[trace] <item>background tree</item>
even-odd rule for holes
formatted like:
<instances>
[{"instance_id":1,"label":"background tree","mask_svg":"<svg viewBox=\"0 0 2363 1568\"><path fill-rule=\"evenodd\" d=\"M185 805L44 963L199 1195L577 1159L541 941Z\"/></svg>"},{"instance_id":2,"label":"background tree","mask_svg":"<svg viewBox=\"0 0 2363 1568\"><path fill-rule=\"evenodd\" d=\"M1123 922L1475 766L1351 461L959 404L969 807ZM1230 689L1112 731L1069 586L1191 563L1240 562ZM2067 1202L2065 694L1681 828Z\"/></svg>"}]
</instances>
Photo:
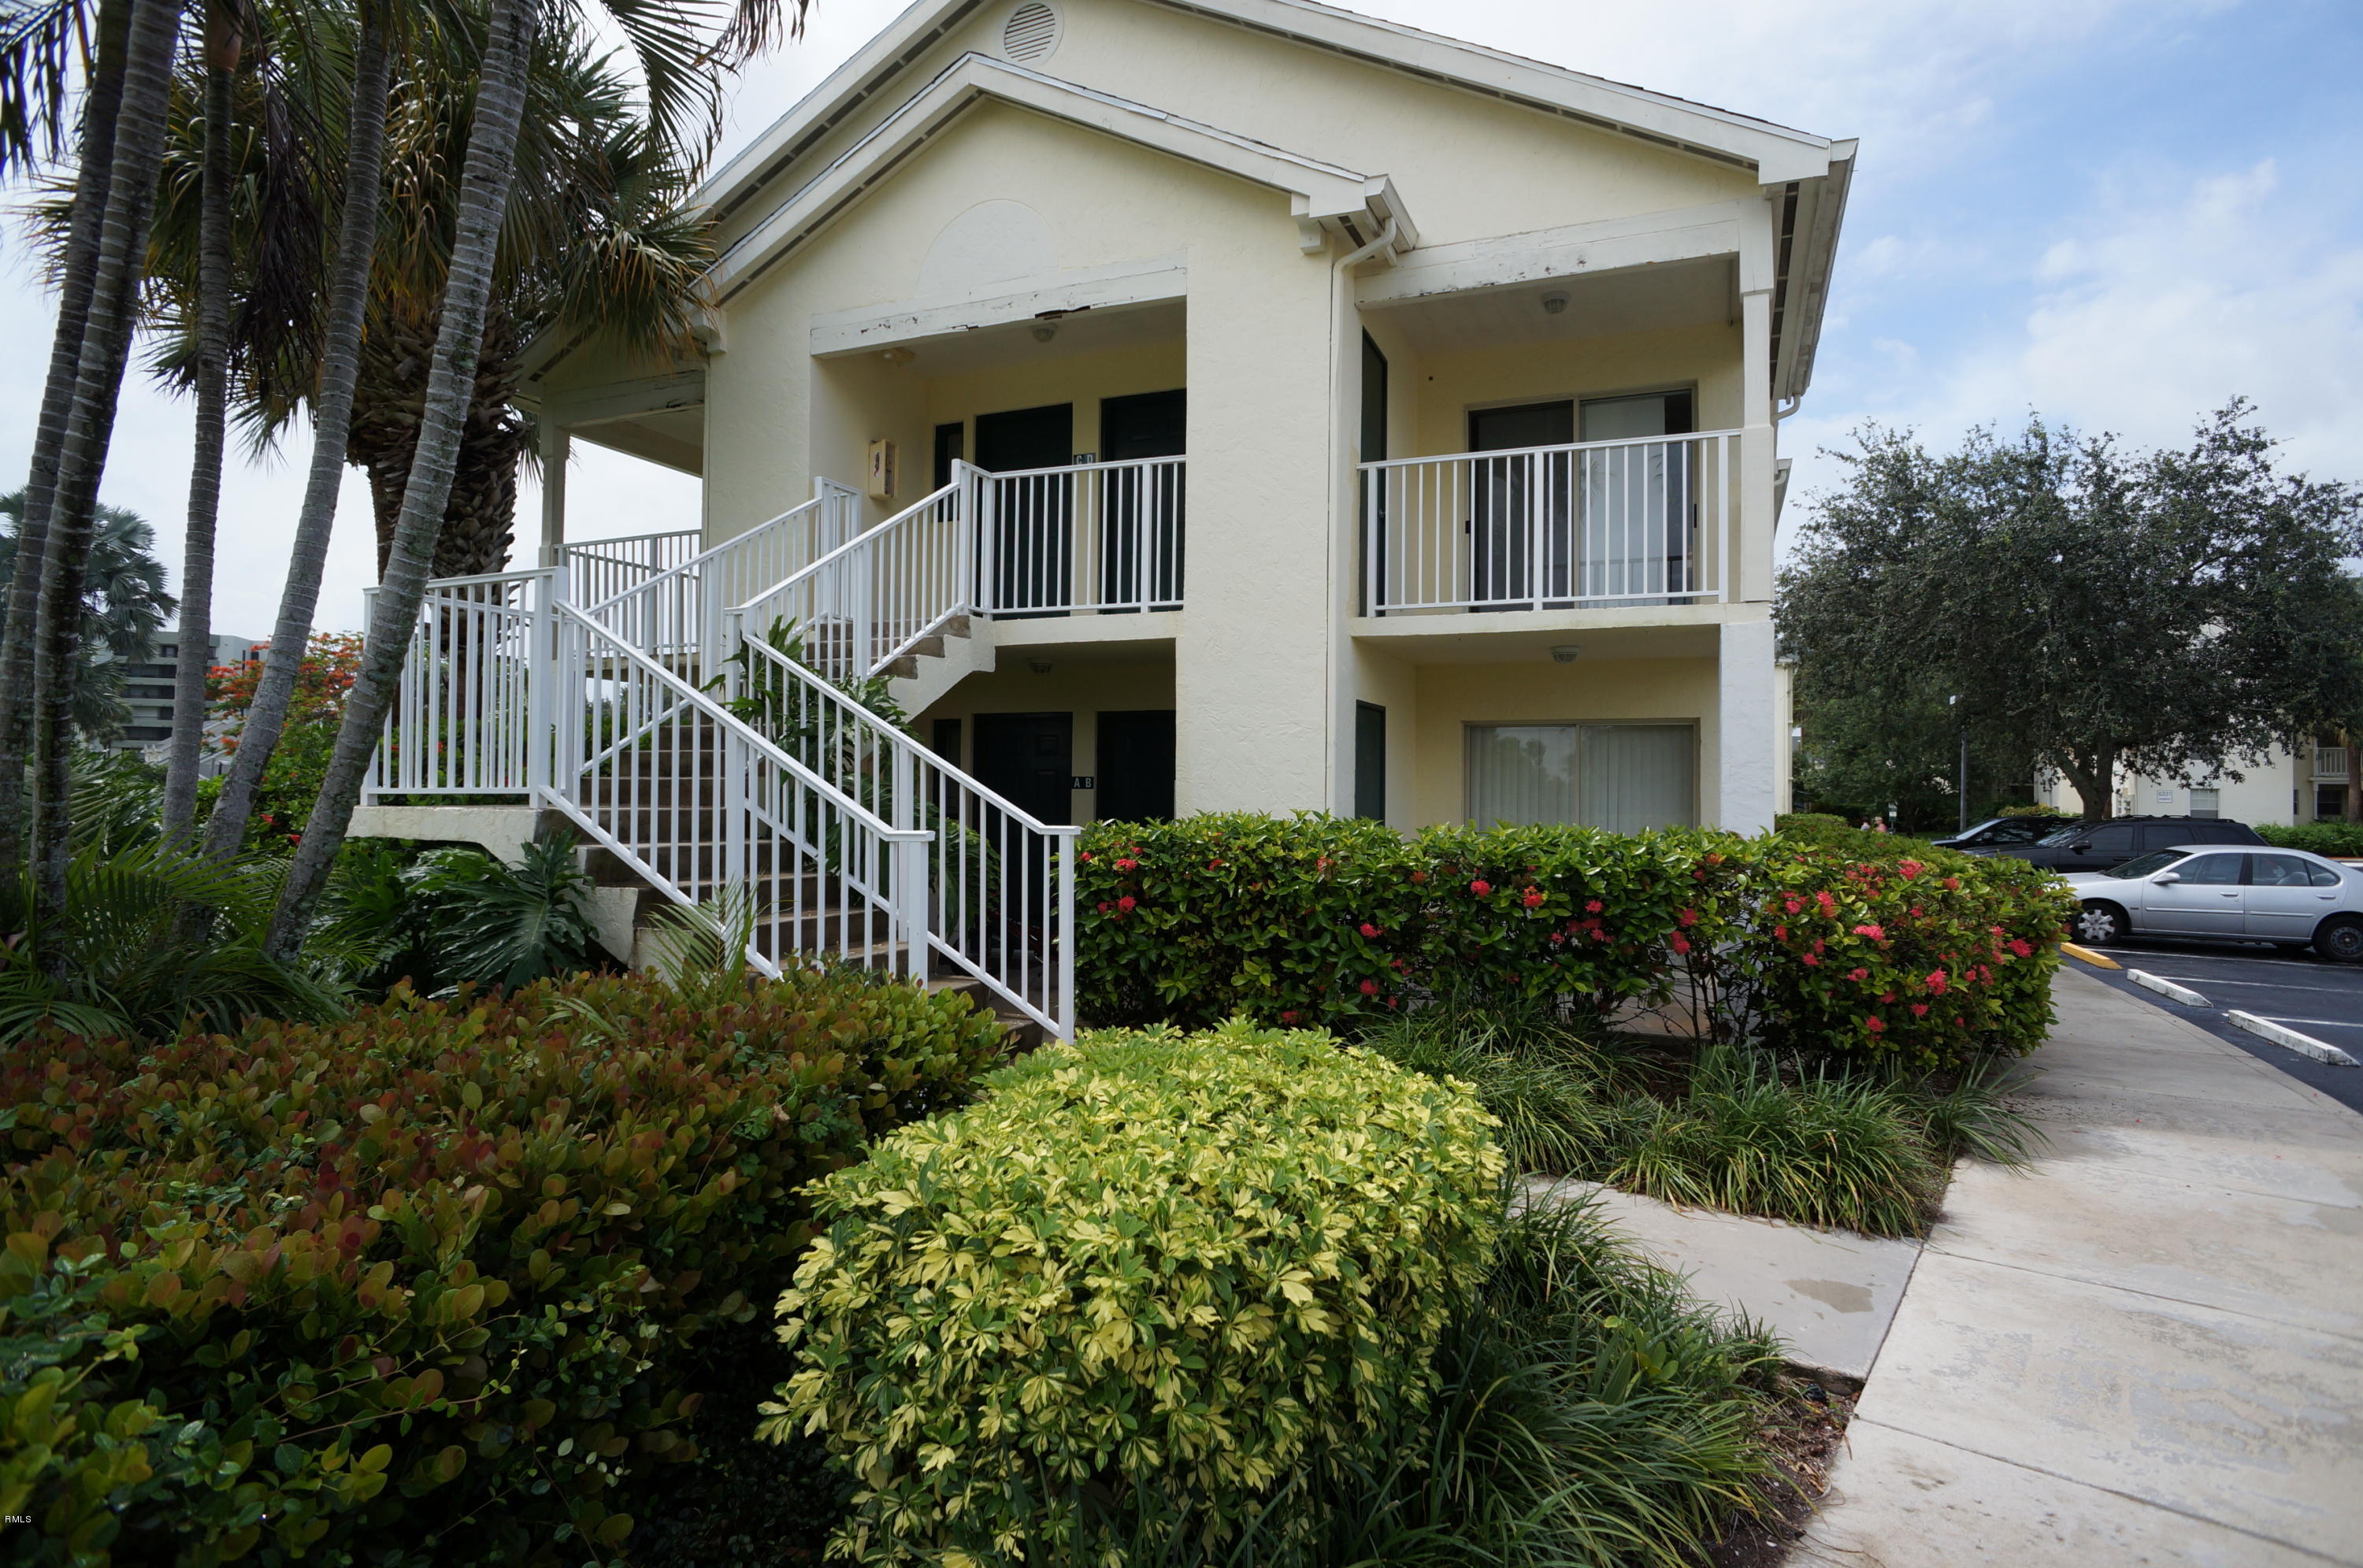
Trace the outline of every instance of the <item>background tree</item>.
<instances>
[{"instance_id":1,"label":"background tree","mask_svg":"<svg viewBox=\"0 0 2363 1568\"><path fill-rule=\"evenodd\" d=\"M2067 778L2090 817L2110 816L2121 768L2160 777L2251 761L2363 703L2363 604L2343 563L2363 549L2363 500L2346 487L2277 471L2269 438L2237 401L2200 426L2189 448L2135 456L2034 419L2014 443L1977 430L1957 453L1933 457L1903 433L1863 430L1840 489L1818 499L1780 587L1781 637L1814 700L1899 715L1889 742L1900 762L1914 750L1910 716L1934 693L1959 693L1973 736L2009 737L2030 764Z\"/></svg>"},{"instance_id":2,"label":"background tree","mask_svg":"<svg viewBox=\"0 0 2363 1568\"><path fill-rule=\"evenodd\" d=\"M134 513L114 507L100 506L83 586L83 609L78 635L80 665L73 689L73 725L81 742L91 746L115 743L130 714L121 697L127 667L155 659L155 636L175 608L175 600L165 591L165 569L156 555L153 527ZM0 499L0 591L13 582L19 559L18 538L24 505L22 491Z\"/></svg>"},{"instance_id":3,"label":"background tree","mask_svg":"<svg viewBox=\"0 0 2363 1568\"><path fill-rule=\"evenodd\" d=\"M1798 808L1834 811L1853 820L1895 806L1897 825L1910 831L1951 831L1958 821L1961 726L1958 709L1928 683L1898 682L1886 693L1869 694L1851 689L1851 682L1824 679L1821 666L1807 666L1797 671L1796 709L1803 737L1795 756ZM2024 802L2010 789L2031 779L2034 766L2014 735L1970 732L1969 812L1973 823L2000 806Z\"/></svg>"}]
</instances>

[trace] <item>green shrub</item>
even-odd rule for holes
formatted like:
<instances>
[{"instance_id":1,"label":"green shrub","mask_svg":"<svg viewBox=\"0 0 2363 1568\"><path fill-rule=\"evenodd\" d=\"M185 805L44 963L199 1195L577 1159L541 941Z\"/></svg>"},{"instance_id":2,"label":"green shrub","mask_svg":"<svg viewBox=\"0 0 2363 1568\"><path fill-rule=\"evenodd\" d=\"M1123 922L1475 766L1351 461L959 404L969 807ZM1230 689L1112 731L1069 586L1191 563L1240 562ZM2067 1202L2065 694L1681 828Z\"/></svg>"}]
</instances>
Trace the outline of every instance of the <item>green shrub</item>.
<instances>
[{"instance_id":1,"label":"green shrub","mask_svg":"<svg viewBox=\"0 0 2363 1568\"><path fill-rule=\"evenodd\" d=\"M1398 1069L1317 1033L1260 1032L1236 1022L1207 1035L1112 1035L1044 1051L993 1077L992 1094L972 1109L895 1133L861 1164L820 1184L816 1202L829 1221L780 1305L798 1360L767 1431L819 1431L860 1483L836 1549L865 1563L1122 1561L1127 1540L1218 1544L1237 1535L1304 1463L1369 1461L1368 1436L1415 1418L1429 1396L1428 1362L1452 1309L1483 1275L1503 1165L1482 1110L1464 1091Z\"/></svg>"},{"instance_id":2,"label":"green shrub","mask_svg":"<svg viewBox=\"0 0 2363 1568\"><path fill-rule=\"evenodd\" d=\"M1622 836L1578 827L1438 828L1407 840L1374 822L1231 814L1150 823L1098 823L1083 832L1078 857L1077 1006L1087 1019L1130 1023L1167 1016L1188 1027L1236 1012L1270 1023L1359 1029L1441 995L1491 1004L1559 1000L1601 1019L1625 999L1667 999L1679 974L1702 989L1727 1028L1788 1049L1899 1055L1925 1066L2036 1048L2047 1032L2055 942L2074 905L2054 877L2014 858L1962 856L1849 829L1844 845L1699 831Z\"/></svg>"},{"instance_id":3,"label":"green shrub","mask_svg":"<svg viewBox=\"0 0 2363 1568\"><path fill-rule=\"evenodd\" d=\"M2343 858L2363 857L2363 823L2340 821L2321 821L2292 824L2259 824L2255 831L2269 845L2303 850L2326 856Z\"/></svg>"},{"instance_id":4,"label":"green shrub","mask_svg":"<svg viewBox=\"0 0 2363 1568\"><path fill-rule=\"evenodd\" d=\"M1968 856L1937 850L1871 860L1856 849L1792 845L1776 836L1699 856L1701 906L1712 911L1691 952L1697 971L1739 1033L1779 1050L1891 1056L1924 1067L1953 1065L1991 1053L2024 1055L2043 1043L2052 1021L2051 978L2058 962L2057 944L2075 900L2053 873L2009 856Z\"/></svg>"},{"instance_id":5,"label":"green shrub","mask_svg":"<svg viewBox=\"0 0 2363 1568\"><path fill-rule=\"evenodd\" d=\"M168 1418L159 1431L210 1433L217 1458L165 1496L126 1492L121 1523L162 1554L201 1563L254 1551L331 1562L581 1562L625 1537L632 1507L662 1498L671 1467L697 1460L701 1396L684 1369L715 1331L756 1318L815 1227L802 1185L855 1159L870 1136L950 1104L1001 1049L999 1026L963 999L837 976L797 974L691 1002L648 977L585 977L493 999L422 1003L406 991L336 1025L261 1023L147 1052L121 1042L39 1038L0 1051L0 1117L13 1146L0 1205L10 1255L94 1267L106 1329L138 1335L138 1363L89 1368L88 1398L115 1402L139 1396ZM38 1274L0 1272L0 1297L32 1295Z\"/></svg>"}]
</instances>

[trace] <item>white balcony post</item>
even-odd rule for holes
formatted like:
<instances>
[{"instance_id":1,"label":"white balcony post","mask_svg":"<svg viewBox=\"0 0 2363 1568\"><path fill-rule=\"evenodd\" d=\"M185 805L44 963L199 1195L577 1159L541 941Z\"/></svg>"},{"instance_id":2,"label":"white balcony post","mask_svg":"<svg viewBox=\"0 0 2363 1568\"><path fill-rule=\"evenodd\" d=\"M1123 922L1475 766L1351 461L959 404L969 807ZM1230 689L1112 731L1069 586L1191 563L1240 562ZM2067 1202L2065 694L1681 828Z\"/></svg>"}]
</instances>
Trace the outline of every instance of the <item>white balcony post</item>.
<instances>
[{"instance_id":1,"label":"white balcony post","mask_svg":"<svg viewBox=\"0 0 2363 1568\"><path fill-rule=\"evenodd\" d=\"M1058 837L1059 887L1057 919L1057 986L1054 1016L1057 1021L1059 1039L1072 1040L1075 1029L1074 989L1075 933L1075 859L1080 834L1072 829Z\"/></svg>"},{"instance_id":2,"label":"white balcony post","mask_svg":"<svg viewBox=\"0 0 2363 1568\"><path fill-rule=\"evenodd\" d=\"M540 567L559 566L563 558L565 519L565 490L571 438L568 431L551 419L543 420L540 434L542 483Z\"/></svg>"},{"instance_id":3,"label":"white balcony post","mask_svg":"<svg viewBox=\"0 0 2363 1568\"><path fill-rule=\"evenodd\" d=\"M971 481L976 502L972 530L977 556L976 596L978 614L990 616L995 609L995 539L998 502L998 482L982 469L973 471Z\"/></svg>"},{"instance_id":4,"label":"white balcony post","mask_svg":"<svg viewBox=\"0 0 2363 1568\"><path fill-rule=\"evenodd\" d=\"M551 750L554 739L554 677L556 666L556 617L554 604L565 599L567 575L562 565L552 565L531 584L529 604L530 624L526 643L527 713L526 722L527 792L534 804L540 804L551 783Z\"/></svg>"}]
</instances>

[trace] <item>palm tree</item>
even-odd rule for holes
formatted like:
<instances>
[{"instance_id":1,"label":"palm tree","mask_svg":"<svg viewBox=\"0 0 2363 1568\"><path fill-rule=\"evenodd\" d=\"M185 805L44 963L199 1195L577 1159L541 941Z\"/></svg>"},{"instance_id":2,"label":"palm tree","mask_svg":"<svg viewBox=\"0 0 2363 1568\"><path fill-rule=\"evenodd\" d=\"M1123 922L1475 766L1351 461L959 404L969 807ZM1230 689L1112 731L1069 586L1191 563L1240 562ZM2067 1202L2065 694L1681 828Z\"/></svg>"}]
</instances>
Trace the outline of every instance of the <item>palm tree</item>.
<instances>
[{"instance_id":1,"label":"palm tree","mask_svg":"<svg viewBox=\"0 0 2363 1568\"><path fill-rule=\"evenodd\" d=\"M82 589L116 403L130 346L157 171L163 149L172 61L185 0L135 0L91 297L42 546L41 582L36 618L33 680L35 784L32 856L35 929L48 932L64 914L71 812L72 703ZM44 969L55 971L65 959L44 953Z\"/></svg>"},{"instance_id":2,"label":"palm tree","mask_svg":"<svg viewBox=\"0 0 2363 1568\"><path fill-rule=\"evenodd\" d=\"M570 332L602 332L627 346L675 352L690 345L694 282L710 259L702 220L686 211L693 160L663 140L641 116L634 83L571 25L540 39L527 83L527 108L476 381L433 572L443 576L501 569L512 533L516 469L530 442L530 425L513 403L523 343L555 323ZM483 40L463 8L407 39L384 94L387 147L374 257L344 454L371 475L383 560L414 449L456 215L457 185ZM323 400L315 377L322 330L299 307L321 293L319 248L301 233L303 214L333 204L335 192L298 189L336 166L319 149L253 133L239 138L232 224L246 264L239 281L245 300L233 348L244 415L264 438ZM158 363L168 378L189 381L198 358L192 318L203 281L194 169L206 146L202 123L185 115L165 181L150 260L172 336ZM265 125L327 118L326 106L345 100L343 54L311 37L267 49L272 64L241 101L248 116ZM227 855L240 840L294 687L289 668L257 693L256 713L207 830L208 848ZM274 646L289 646L295 614L308 630L317 574L292 573ZM315 416L323 442L334 425Z\"/></svg>"},{"instance_id":3,"label":"palm tree","mask_svg":"<svg viewBox=\"0 0 2363 1568\"><path fill-rule=\"evenodd\" d=\"M95 285L100 237L128 48L131 0L105 0L98 13L96 56L87 61L89 73L71 221L57 268L60 289L59 317L39 413L19 536L19 545L36 559L43 553L57 469L78 375L81 348ZM23 13L0 44L1 171L63 141L65 70L72 44L86 32L81 0L63 1ZM40 573L30 571L16 575L0 627L0 864L15 864L24 854L24 790Z\"/></svg>"},{"instance_id":4,"label":"palm tree","mask_svg":"<svg viewBox=\"0 0 2363 1568\"><path fill-rule=\"evenodd\" d=\"M204 55L204 97L195 362L196 425L185 536L172 729L161 815L163 834L172 842L187 838L194 827L212 639L210 615L214 556L227 425L231 278L230 242L230 162L232 84L241 51L241 20L227 0L207 0Z\"/></svg>"},{"instance_id":5,"label":"palm tree","mask_svg":"<svg viewBox=\"0 0 2363 1568\"><path fill-rule=\"evenodd\" d=\"M104 745L115 739L128 713L120 698L126 667L153 660L155 635L173 612L175 601L165 590L165 569L155 554L154 528L135 513L109 506L98 507L78 632L79 668L73 686L73 724L79 737L85 745ZM0 589L11 585L20 557L18 546L25 500L22 491L0 498L0 515L9 525L0 536Z\"/></svg>"},{"instance_id":6,"label":"palm tree","mask_svg":"<svg viewBox=\"0 0 2363 1568\"><path fill-rule=\"evenodd\" d=\"M288 870L268 939L273 954L292 954L302 941L349 823L401 668L435 550L474 386L493 286L496 243L507 208L538 11L538 0L493 0L489 41L475 100L448 274L414 456L360 671L350 693L323 788ZM671 138L690 95L684 91L734 39L758 44L777 31L785 14L799 24L807 0L742 0L723 39L709 46L665 0L606 0L607 10L638 50L654 127ZM709 116L719 99L707 99Z\"/></svg>"}]
</instances>

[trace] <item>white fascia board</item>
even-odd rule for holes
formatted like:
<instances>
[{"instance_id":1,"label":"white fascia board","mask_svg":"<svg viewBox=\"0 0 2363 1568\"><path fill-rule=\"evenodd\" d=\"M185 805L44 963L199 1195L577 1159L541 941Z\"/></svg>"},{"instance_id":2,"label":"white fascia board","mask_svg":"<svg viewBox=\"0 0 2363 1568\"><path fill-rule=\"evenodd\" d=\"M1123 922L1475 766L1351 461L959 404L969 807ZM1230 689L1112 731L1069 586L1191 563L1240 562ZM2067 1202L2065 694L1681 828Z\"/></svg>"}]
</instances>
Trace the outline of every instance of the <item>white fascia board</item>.
<instances>
[{"instance_id":1,"label":"white fascia board","mask_svg":"<svg viewBox=\"0 0 2363 1568\"><path fill-rule=\"evenodd\" d=\"M1186 299L1188 272L1183 256L1172 256L1062 271L1030 279L1008 280L956 295L815 315L811 330L811 352L816 356L841 354L1033 319L1047 315Z\"/></svg>"},{"instance_id":2,"label":"white fascia board","mask_svg":"<svg viewBox=\"0 0 2363 1568\"><path fill-rule=\"evenodd\" d=\"M1145 105L972 53L962 57L725 251L705 279L717 304L723 303L785 251L813 236L975 102L987 98L1024 107L1287 193L1298 215L1321 223L1370 212L1370 178L1358 172Z\"/></svg>"},{"instance_id":3,"label":"white fascia board","mask_svg":"<svg viewBox=\"0 0 2363 1568\"><path fill-rule=\"evenodd\" d=\"M563 426L701 406L705 401L705 374L703 368L577 389L538 398L533 409L540 417Z\"/></svg>"},{"instance_id":4,"label":"white fascia board","mask_svg":"<svg viewBox=\"0 0 2363 1568\"><path fill-rule=\"evenodd\" d=\"M1827 177L1801 185L1801 195L1811 196L1811 215L1799 237L1791 263L1789 279L1788 326L1776 384L1782 398L1803 397L1810 383L1832 281L1832 272L1854 165L1855 142L1836 143Z\"/></svg>"},{"instance_id":5,"label":"white fascia board","mask_svg":"<svg viewBox=\"0 0 2363 1568\"><path fill-rule=\"evenodd\" d=\"M1736 253L1740 246L1740 203L1725 202L1428 247L1401 259L1393 269L1364 278L1359 290L1359 302L1366 307L1404 304L1437 294L1510 286L1539 281Z\"/></svg>"},{"instance_id":6,"label":"white fascia board","mask_svg":"<svg viewBox=\"0 0 2363 1568\"><path fill-rule=\"evenodd\" d=\"M724 219L788 168L803 152L982 6L987 0L917 0L758 137L708 176L692 200Z\"/></svg>"}]
</instances>

